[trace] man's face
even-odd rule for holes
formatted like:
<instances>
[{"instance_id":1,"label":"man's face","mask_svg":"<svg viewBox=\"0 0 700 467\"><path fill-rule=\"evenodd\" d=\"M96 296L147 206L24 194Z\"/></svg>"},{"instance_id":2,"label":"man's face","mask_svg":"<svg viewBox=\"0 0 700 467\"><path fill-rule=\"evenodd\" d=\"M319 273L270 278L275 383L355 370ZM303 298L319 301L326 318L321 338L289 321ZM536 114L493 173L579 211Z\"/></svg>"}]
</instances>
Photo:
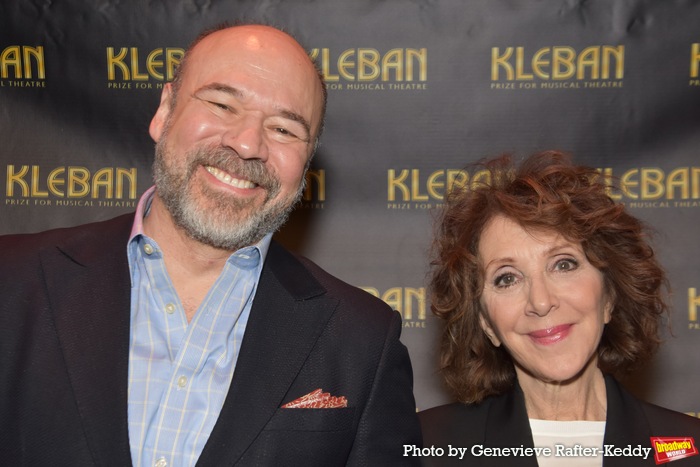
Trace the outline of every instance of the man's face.
<instances>
[{"instance_id":1,"label":"man's face","mask_svg":"<svg viewBox=\"0 0 700 467\"><path fill-rule=\"evenodd\" d=\"M157 143L154 170L157 192L177 224L196 240L217 248L232 250L254 243L267 233L276 230L284 221L303 188L303 181L320 123L322 104L321 84L304 50L284 34L274 29L260 26L245 26L216 32L202 40L190 53L177 95L176 104L172 107L172 89L169 84L164 91L160 106L151 124L151 135Z\"/></svg>"}]
</instances>

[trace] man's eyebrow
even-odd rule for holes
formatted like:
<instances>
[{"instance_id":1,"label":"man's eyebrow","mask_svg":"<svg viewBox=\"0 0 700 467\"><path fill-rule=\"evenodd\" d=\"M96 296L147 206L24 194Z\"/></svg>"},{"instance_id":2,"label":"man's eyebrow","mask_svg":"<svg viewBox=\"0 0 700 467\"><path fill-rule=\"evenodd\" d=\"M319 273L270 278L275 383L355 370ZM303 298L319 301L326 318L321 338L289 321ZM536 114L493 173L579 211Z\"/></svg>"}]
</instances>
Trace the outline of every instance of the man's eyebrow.
<instances>
[{"instance_id":1,"label":"man's eyebrow","mask_svg":"<svg viewBox=\"0 0 700 467\"><path fill-rule=\"evenodd\" d=\"M211 91L222 92L230 95L236 98L243 98L244 94L242 91L234 87L224 84L215 82L203 86L197 89L194 93L195 98L200 92ZM279 115L286 119L289 119L302 125L306 133L306 141L310 141L311 129L310 123L301 115L293 111L279 107Z\"/></svg>"},{"instance_id":2,"label":"man's eyebrow","mask_svg":"<svg viewBox=\"0 0 700 467\"><path fill-rule=\"evenodd\" d=\"M195 97L199 93L205 91L214 91L223 92L231 95L235 97L239 98L243 97L243 92L238 89L231 86L219 83L211 83L198 88L194 93Z\"/></svg>"}]
</instances>

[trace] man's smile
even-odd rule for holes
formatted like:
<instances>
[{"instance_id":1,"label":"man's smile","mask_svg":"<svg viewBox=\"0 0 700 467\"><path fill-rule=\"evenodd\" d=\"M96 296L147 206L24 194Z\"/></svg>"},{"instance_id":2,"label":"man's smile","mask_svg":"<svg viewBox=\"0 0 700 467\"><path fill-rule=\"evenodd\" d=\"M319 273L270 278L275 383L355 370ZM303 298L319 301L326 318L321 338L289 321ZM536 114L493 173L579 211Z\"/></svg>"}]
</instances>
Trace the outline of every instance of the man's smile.
<instances>
[{"instance_id":1,"label":"man's smile","mask_svg":"<svg viewBox=\"0 0 700 467\"><path fill-rule=\"evenodd\" d=\"M218 180L226 184L236 188L245 189L252 189L258 186L258 185L250 181L233 177L229 174L217 168L210 166L203 167Z\"/></svg>"}]
</instances>

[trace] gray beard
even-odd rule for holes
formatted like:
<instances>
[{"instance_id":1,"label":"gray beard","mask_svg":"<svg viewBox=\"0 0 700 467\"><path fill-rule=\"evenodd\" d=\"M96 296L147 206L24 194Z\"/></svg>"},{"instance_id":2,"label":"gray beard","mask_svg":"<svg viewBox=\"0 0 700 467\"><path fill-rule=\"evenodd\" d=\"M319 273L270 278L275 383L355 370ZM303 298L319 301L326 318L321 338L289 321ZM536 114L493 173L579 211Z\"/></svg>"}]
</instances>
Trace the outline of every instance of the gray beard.
<instances>
[{"instance_id":1,"label":"gray beard","mask_svg":"<svg viewBox=\"0 0 700 467\"><path fill-rule=\"evenodd\" d=\"M221 147L201 147L185 153L185 170L178 170L167 162L173 160L175 156L168 156L166 145L167 135L163 135L157 144L153 170L156 192L168 210L176 225L184 230L188 236L201 243L220 249L232 251L255 244L267 234L276 232L286 221L293 208L300 199L306 183L301 183L295 194L271 203L280 190L280 183L276 176L270 172L262 161L254 159L249 160L241 159L234 151ZM200 196L206 198L215 207L206 209L197 204L197 196L193 196L192 178L198 167L205 165L215 167L240 176L257 184L266 190L267 195L262 206L256 210L251 207L252 201L235 198L219 191L214 191L205 186L201 186ZM246 217L240 219L244 210L251 210Z\"/></svg>"}]
</instances>

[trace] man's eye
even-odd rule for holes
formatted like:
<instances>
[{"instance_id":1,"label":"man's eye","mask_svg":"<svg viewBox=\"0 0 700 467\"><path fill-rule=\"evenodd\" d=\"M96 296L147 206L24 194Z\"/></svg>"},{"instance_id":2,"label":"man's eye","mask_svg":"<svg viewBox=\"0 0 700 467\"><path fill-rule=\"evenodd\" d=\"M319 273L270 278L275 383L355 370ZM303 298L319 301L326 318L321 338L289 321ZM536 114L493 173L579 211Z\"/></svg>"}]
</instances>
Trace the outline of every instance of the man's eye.
<instances>
[{"instance_id":1,"label":"man's eye","mask_svg":"<svg viewBox=\"0 0 700 467\"><path fill-rule=\"evenodd\" d=\"M274 123L271 123L268 130L273 138L279 142L290 143L301 141L305 140L299 136L300 134L299 130L286 125L282 126L275 125Z\"/></svg>"},{"instance_id":2,"label":"man's eye","mask_svg":"<svg viewBox=\"0 0 700 467\"><path fill-rule=\"evenodd\" d=\"M231 110L231 107L227 106L229 105L218 103L220 102L212 102L215 108L216 107L220 108L222 110Z\"/></svg>"},{"instance_id":3,"label":"man's eye","mask_svg":"<svg viewBox=\"0 0 700 467\"><path fill-rule=\"evenodd\" d=\"M231 111L231 109L228 105L213 101L207 101L213 106L225 111Z\"/></svg>"},{"instance_id":4,"label":"man's eye","mask_svg":"<svg viewBox=\"0 0 700 467\"><path fill-rule=\"evenodd\" d=\"M293 136L295 137L296 135L288 130L288 129L280 127L274 129L280 134L288 136Z\"/></svg>"}]
</instances>

